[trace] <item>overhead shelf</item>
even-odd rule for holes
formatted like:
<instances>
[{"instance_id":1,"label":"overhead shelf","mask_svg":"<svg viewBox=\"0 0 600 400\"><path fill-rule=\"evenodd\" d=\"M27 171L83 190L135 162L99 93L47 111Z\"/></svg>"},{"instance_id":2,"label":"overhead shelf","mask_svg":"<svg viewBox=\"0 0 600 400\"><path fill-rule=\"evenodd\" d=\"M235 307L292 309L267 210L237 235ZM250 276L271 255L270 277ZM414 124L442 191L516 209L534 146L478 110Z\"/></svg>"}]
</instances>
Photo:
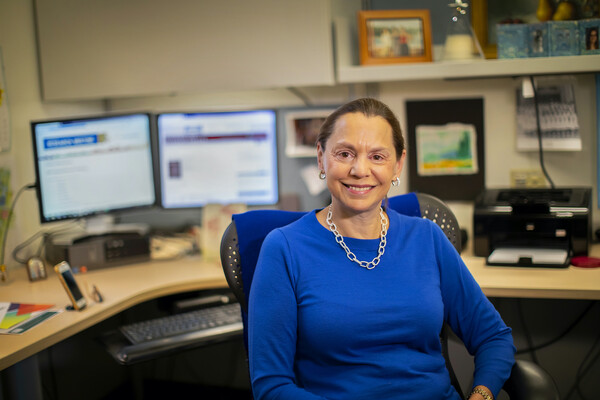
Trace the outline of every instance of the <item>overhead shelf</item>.
<instances>
[{"instance_id":1,"label":"overhead shelf","mask_svg":"<svg viewBox=\"0 0 600 400\"><path fill-rule=\"evenodd\" d=\"M415 80L488 78L534 75L544 75L600 72L600 55L506 59L493 59L473 61L441 61L422 63L410 63L383 65L357 65L356 44L349 26L343 19L335 19L336 77L337 83L358 83Z\"/></svg>"},{"instance_id":2,"label":"overhead shelf","mask_svg":"<svg viewBox=\"0 0 600 400\"><path fill-rule=\"evenodd\" d=\"M459 79L505 77L515 76L584 73L600 72L600 55L588 55L584 56L552 57L535 58L484 60L480 61L415 63L411 64L364 66L337 64L337 82L344 83L375 82L432 79Z\"/></svg>"}]
</instances>

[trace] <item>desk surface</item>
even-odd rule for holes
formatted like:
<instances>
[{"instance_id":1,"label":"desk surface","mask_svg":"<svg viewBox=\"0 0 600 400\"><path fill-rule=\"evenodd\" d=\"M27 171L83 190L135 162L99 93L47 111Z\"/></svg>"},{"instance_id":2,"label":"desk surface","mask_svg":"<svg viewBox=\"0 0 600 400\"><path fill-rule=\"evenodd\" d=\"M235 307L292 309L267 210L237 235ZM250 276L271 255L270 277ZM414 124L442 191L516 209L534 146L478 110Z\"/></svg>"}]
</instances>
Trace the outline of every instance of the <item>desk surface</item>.
<instances>
[{"instance_id":1,"label":"desk surface","mask_svg":"<svg viewBox=\"0 0 600 400\"><path fill-rule=\"evenodd\" d=\"M65 311L20 335L0 335L0 370L4 369L120 312L145 301L172 294L196 290L228 287L219 263L203 263L199 257L190 257L172 261L158 261L94 270L75 276L85 294L85 284L96 285L105 300L101 303L92 304L81 311ZM14 302L48 304L54 304L58 307L63 307L69 304L69 300L54 271L50 269L46 280L30 283L24 268L11 272L8 283L0 283L0 302Z\"/></svg>"},{"instance_id":2,"label":"desk surface","mask_svg":"<svg viewBox=\"0 0 600 400\"><path fill-rule=\"evenodd\" d=\"M80 312L66 311L46 321L21 335L0 335L0 371L136 304L166 295L195 290L226 287L226 283L220 264L203 262L198 256L172 261L156 261L91 271L84 275L76 276L80 284L85 289L85 284L96 285L106 300L102 303L92 305ZM591 269L572 267L564 269L497 267L486 266L484 258L471 256L468 248L463 259L486 295L492 297L587 299L600 300L600 268ZM56 275L51 270L47 280L30 283L23 268L12 272L9 283L0 283L0 302L15 302L53 304L64 307L68 302L68 298ZM600 246L593 246L592 255L600 257Z\"/></svg>"}]
</instances>

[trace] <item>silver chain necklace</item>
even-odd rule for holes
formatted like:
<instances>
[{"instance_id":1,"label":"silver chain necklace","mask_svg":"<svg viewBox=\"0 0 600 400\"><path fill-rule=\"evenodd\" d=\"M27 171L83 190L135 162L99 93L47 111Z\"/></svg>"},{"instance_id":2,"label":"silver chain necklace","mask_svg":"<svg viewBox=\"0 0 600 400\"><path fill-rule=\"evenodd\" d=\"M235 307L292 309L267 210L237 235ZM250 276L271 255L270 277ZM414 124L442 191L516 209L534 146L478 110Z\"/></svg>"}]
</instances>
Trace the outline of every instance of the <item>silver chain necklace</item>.
<instances>
[{"instance_id":1,"label":"silver chain necklace","mask_svg":"<svg viewBox=\"0 0 600 400\"><path fill-rule=\"evenodd\" d=\"M384 253L386 245L387 226L387 222L382 208L380 206L381 228L380 241L377 255L371 262L358 260L356 256L348 247L345 243L335 224L332 220L332 205L329 205L326 221L330 229L335 236L336 241L345 251L350 260L359 264L360 266L370 270L376 267L379 263L381 257Z\"/></svg>"}]
</instances>

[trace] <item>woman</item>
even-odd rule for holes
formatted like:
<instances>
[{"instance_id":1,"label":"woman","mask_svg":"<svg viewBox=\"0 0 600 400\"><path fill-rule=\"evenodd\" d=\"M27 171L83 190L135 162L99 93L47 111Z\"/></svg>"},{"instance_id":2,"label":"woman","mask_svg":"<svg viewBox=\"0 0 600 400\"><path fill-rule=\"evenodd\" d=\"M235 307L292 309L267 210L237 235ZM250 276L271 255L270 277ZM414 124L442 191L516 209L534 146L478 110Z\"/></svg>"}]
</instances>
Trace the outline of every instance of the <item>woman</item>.
<instances>
[{"instance_id":1,"label":"woman","mask_svg":"<svg viewBox=\"0 0 600 400\"><path fill-rule=\"evenodd\" d=\"M441 351L439 333L445 320L462 339L470 352L475 354L475 391L469 396L471 400L488 400L497 394L510 372L515 357L511 333L473 279L457 253L438 226L425 219L404 216L381 207L392 182L398 182L406 154L398 120L387 106L375 99L359 99L344 105L330 115L322 126L317 142L318 164L332 197L331 204L323 209L313 211L288 226L272 231L264 241L253 280L249 310L249 361L254 396L260 399L460 399L451 384Z\"/></svg>"}]
</instances>

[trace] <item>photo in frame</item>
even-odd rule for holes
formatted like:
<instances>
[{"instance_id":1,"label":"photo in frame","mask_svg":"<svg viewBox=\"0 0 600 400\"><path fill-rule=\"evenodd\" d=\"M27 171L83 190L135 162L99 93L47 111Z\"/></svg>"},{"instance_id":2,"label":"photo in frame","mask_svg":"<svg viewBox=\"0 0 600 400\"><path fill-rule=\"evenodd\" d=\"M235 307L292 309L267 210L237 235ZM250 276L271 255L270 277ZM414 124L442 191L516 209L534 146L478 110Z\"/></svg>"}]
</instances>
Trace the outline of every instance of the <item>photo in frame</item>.
<instances>
[{"instance_id":1,"label":"photo in frame","mask_svg":"<svg viewBox=\"0 0 600 400\"><path fill-rule=\"evenodd\" d=\"M580 51L579 44L579 32L578 21L549 21L548 24L549 28L550 46L550 56L566 56L579 55Z\"/></svg>"},{"instance_id":2,"label":"photo in frame","mask_svg":"<svg viewBox=\"0 0 600 400\"><path fill-rule=\"evenodd\" d=\"M286 145L285 150L286 156L291 157L317 157L316 144L316 140L321 126L329 114L333 112L336 108L320 108L318 109L308 109L288 110L284 112Z\"/></svg>"},{"instance_id":3,"label":"photo in frame","mask_svg":"<svg viewBox=\"0 0 600 400\"><path fill-rule=\"evenodd\" d=\"M600 25L600 18L593 18L595 19L581 20L578 24L579 28L579 32L580 54L584 55L595 54L600 54L600 43L599 39Z\"/></svg>"},{"instance_id":4,"label":"photo in frame","mask_svg":"<svg viewBox=\"0 0 600 400\"><path fill-rule=\"evenodd\" d=\"M549 44L548 23L537 23L535 24L528 24L528 43L529 57L545 57L549 56Z\"/></svg>"},{"instance_id":5,"label":"photo in frame","mask_svg":"<svg viewBox=\"0 0 600 400\"><path fill-rule=\"evenodd\" d=\"M361 65L370 65L421 62L432 62L432 43L431 26L429 10L370 10L368 11L359 11L358 16L359 45L360 61Z\"/></svg>"},{"instance_id":6,"label":"photo in frame","mask_svg":"<svg viewBox=\"0 0 600 400\"><path fill-rule=\"evenodd\" d=\"M484 100L480 98L467 98L465 99L430 100L407 100L406 105L406 127L408 143L407 147L408 151L409 191L427 192L447 201L467 200L472 202L485 186L484 133Z\"/></svg>"}]
</instances>

